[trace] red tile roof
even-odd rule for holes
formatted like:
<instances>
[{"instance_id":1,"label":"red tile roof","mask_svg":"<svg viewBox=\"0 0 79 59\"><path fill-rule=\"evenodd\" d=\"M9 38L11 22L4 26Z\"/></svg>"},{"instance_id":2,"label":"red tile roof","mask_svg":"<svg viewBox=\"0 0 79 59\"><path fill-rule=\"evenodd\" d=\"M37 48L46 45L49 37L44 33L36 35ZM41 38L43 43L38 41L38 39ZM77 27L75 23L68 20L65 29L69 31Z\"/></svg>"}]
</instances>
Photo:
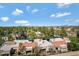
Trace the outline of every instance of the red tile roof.
<instances>
[{"instance_id":1,"label":"red tile roof","mask_svg":"<svg viewBox=\"0 0 79 59\"><path fill-rule=\"evenodd\" d=\"M38 46L34 43L30 43L26 42L25 41L24 46L29 47L36 48Z\"/></svg>"},{"instance_id":2,"label":"red tile roof","mask_svg":"<svg viewBox=\"0 0 79 59\"><path fill-rule=\"evenodd\" d=\"M54 47L58 47L64 44L65 44L67 43L63 40L64 41L54 41L53 44Z\"/></svg>"}]
</instances>

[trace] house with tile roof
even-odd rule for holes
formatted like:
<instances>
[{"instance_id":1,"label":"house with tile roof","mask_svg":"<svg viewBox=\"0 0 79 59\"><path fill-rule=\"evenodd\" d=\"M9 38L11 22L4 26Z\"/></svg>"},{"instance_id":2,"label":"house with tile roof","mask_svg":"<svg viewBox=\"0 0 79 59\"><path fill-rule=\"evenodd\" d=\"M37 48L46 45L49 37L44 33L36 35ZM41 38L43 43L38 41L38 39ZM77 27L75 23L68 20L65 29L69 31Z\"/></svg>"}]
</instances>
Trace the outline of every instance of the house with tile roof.
<instances>
[{"instance_id":1,"label":"house with tile roof","mask_svg":"<svg viewBox=\"0 0 79 59\"><path fill-rule=\"evenodd\" d=\"M50 40L52 43L53 47L56 51L63 52L67 52L68 51L67 44L69 42L70 42L68 38L62 38L64 39L60 38L54 38Z\"/></svg>"}]
</instances>

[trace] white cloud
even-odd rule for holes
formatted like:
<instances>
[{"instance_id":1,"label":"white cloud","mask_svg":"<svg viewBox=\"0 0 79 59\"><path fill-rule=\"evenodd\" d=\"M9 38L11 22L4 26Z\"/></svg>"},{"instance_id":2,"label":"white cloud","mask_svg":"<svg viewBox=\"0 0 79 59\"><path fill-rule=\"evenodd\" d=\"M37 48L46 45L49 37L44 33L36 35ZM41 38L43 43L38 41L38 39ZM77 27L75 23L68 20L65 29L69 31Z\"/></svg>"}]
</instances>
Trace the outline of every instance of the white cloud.
<instances>
[{"instance_id":1,"label":"white cloud","mask_svg":"<svg viewBox=\"0 0 79 59\"><path fill-rule=\"evenodd\" d=\"M13 14L11 15L17 16L23 14L23 10L17 9L11 13Z\"/></svg>"},{"instance_id":2,"label":"white cloud","mask_svg":"<svg viewBox=\"0 0 79 59\"><path fill-rule=\"evenodd\" d=\"M0 20L4 22L7 22L9 19L9 17L1 17Z\"/></svg>"},{"instance_id":3,"label":"white cloud","mask_svg":"<svg viewBox=\"0 0 79 59\"><path fill-rule=\"evenodd\" d=\"M57 18L67 16L72 14L69 12L65 12L63 13L58 13L50 15L51 18L56 17Z\"/></svg>"},{"instance_id":4,"label":"white cloud","mask_svg":"<svg viewBox=\"0 0 79 59\"><path fill-rule=\"evenodd\" d=\"M30 10L30 6L27 6L26 9L28 12Z\"/></svg>"},{"instance_id":5,"label":"white cloud","mask_svg":"<svg viewBox=\"0 0 79 59\"><path fill-rule=\"evenodd\" d=\"M54 15L56 14L54 14L50 15L51 18L56 16Z\"/></svg>"},{"instance_id":6,"label":"white cloud","mask_svg":"<svg viewBox=\"0 0 79 59\"><path fill-rule=\"evenodd\" d=\"M71 13L69 12L66 12L62 13L58 13L57 12L56 17L61 17L71 15Z\"/></svg>"},{"instance_id":7,"label":"white cloud","mask_svg":"<svg viewBox=\"0 0 79 59\"><path fill-rule=\"evenodd\" d=\"M79 22L79 19L76 19L75 22Z\"/></svg>"},{"instance_id":8,"label":"white cloud","mask_svg":"<svg viewBox=\"0 0 79 59\"><path fill-rule=\"evenodd\" d=\"M33 8L32 13L35 13L39 11L38 9L34 9Z\"/></svg>"},{"instance_id":9,"label":"white cloud","mask_svg":"<svg viewBox=\"0 0 79 59\"><path fill-rule=\"evenodd\" d=\"M0 5L0 8L4 8L4 6Z\"/></svg>"},{"instance_id":10,"label":"white cloud","mask_svg":"<svg viewBox=\"0 0 79 59\"><path fill-rule=\"evenodd\" d=\"M58 3L57 6L58 8L67 7L72 3Z\"/></svg>"},{"instance_id":11,"label":"white cloud","mask_svg":"<svg viewBox=\"0 0 79 59\"><path fill-rule=\"evenodd\" d=\"M31 24L28 23L26 24L22 25L24 26L29 26Z\"/></svg>"},{"instance_id":12,"label":"white cloud","mask_svg":"<svg viewBox=\"0 0 79 59\"><path fill-rule=\"evenodd\" d=\"M54 26L63 26L67 24L65 24L51 24Z\"/></svg>"},{"instance_id":13,"label":"white cloud","mask_svg":"<svg viewBox=\"0 0 79 59\"><path fill-rule=\"evenodd\" d=\"M74 20L72 19L65 19L65 22L72 22Z\"/></svg>"},{"instance_id":14,"label":"white cloud","mask_svg":"<svg viewBox=\"0 0 79 59\"><path fill-rule=\"evenodd\" d=\"M79 22L79 19L65 19L65 22Z\"/></svg>"},{"instance_id":15,"label":"white cloud","mask_svg":"<svg viewBox=\"0 0 79 59\"><path fill-rule=\"evenodd\" d=\"M18 23L23 24L28 23L28 21L24 20L16 20L15 23L20 24Z\"/></svg>"},{"instance_id":16,"label":"white cloud","mask_svg":"<svg viewBox=\"0 0 79 59\"><path fill-rule=\"evenodd\" d=\"M15 23L21 26L26 26L30 25L28 21L26 20L16 20Z\"/></svg>"}]
</instances>

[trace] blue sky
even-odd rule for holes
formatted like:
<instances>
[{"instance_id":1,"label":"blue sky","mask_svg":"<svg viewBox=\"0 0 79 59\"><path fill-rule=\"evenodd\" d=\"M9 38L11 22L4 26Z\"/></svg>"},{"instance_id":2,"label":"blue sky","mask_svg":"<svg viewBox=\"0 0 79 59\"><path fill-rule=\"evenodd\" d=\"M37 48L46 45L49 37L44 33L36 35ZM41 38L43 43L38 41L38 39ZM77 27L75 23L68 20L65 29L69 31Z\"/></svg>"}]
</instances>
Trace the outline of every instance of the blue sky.
<instances>
[{"instance_id":1,"label":"blue sky","mask_svg":"<svg viewBox=\"0 0 79 59\"><path fill-rule=\"evenodd\" d=\"M71 26L69 25L75 26L79 26L79 4L75 3L74 4L70 3L4 3L6 4L2 3L4 4L0 4L0 26L58 26L67 25Z\"/></svg>"}]
</instances>

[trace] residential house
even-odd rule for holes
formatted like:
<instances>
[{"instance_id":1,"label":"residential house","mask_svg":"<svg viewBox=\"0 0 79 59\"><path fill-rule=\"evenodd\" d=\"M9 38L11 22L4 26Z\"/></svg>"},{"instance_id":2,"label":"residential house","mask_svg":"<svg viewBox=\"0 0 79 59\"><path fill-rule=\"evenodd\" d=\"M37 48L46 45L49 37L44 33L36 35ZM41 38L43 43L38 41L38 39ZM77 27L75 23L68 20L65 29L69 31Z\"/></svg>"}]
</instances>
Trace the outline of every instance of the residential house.
<instances>
[{"instance_id":1,"label":"residential house","mask_svg":"<svg viewBox=\"0 0 79 59\"><path fill-rule=\"evenodd\" d=\"M57 51L64 52L68 51L67 48L67 42L65 38L65 40L61 38L55 38L51 39L52 44L54 49Z\"/></svg>"}]
</instances>

